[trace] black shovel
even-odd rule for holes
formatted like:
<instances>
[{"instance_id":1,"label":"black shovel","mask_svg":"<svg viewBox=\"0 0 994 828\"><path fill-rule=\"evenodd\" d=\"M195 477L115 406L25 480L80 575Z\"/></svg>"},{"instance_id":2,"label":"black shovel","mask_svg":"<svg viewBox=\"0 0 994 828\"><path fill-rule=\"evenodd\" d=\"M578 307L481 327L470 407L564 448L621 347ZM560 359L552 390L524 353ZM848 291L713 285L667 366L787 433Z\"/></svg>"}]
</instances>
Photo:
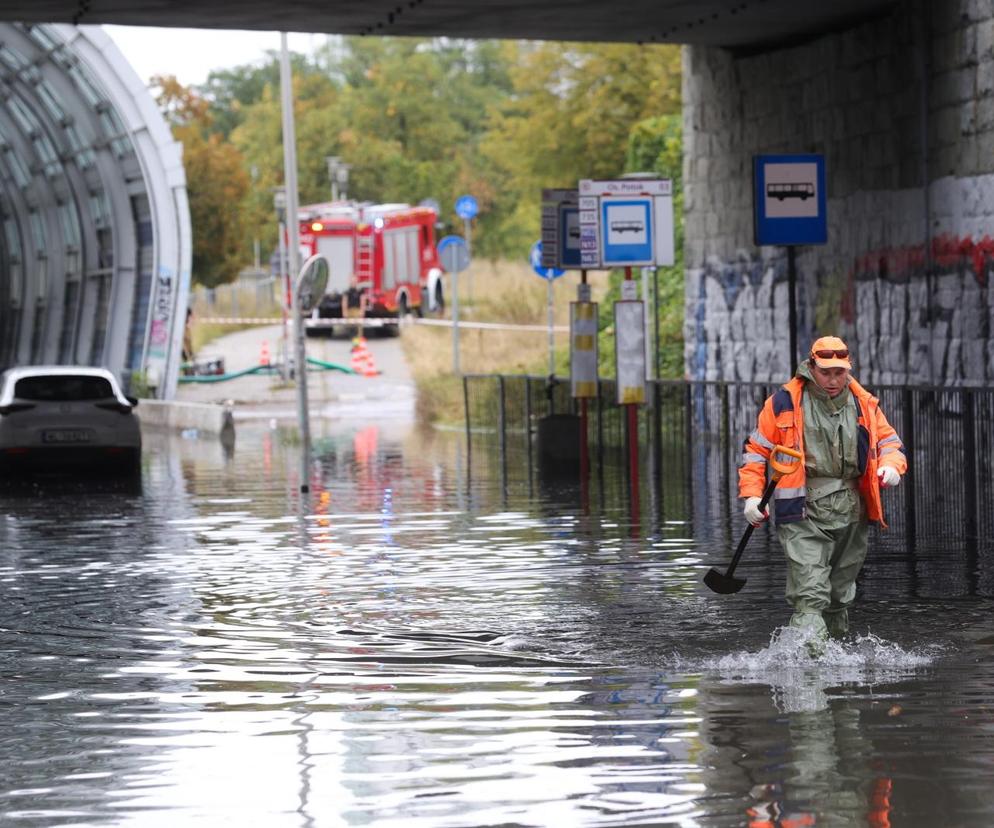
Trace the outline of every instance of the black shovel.
<instances>
[{"instance_id":1,"label":"black shovel","mask_svg":"<svg viewBox=\"0 0 994 828\"><path fill-rule=\"evenodd\" d=\"M714 592L720 594L735 594L746 584L746 579L733 577L733 573L748 541L755 527L751 523L746 529L737 547L727 570L723 573L714 568L709 569L704 578L705 584ZM760 512L764 511L781 477L794 471L803 458L800 452L777 444L770 455L769 464L773 471L758 507ZM794 462L783 462L776 459L779 453L795 458Z\"/></svg>"}]
</instances>

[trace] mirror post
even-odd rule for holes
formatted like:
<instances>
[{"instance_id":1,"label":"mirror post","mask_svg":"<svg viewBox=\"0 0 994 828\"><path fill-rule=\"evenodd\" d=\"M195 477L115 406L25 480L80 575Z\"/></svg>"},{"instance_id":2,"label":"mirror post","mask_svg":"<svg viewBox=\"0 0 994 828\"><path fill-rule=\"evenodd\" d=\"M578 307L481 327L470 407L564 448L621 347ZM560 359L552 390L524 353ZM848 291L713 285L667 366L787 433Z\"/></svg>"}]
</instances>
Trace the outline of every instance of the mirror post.
<instances>
[{"instance_id":1,"label":"mirror post","mask_svg":"<svg viewBox=\"0 0 994 828\"><path fill-rule=\"evenodd\" d=\"M299 221L295 133L290 62L286 33L281 31L280 74L283 146L288 238L288 262L289 272L294 275L291 300L294 328L299 433L301 442L300 487L302 493L309 492L310 466L310 436L307 391L307 368L304 341L303 318L298 295L300 280L298 276L300 267Z\"/></svg>"}]
</instances>

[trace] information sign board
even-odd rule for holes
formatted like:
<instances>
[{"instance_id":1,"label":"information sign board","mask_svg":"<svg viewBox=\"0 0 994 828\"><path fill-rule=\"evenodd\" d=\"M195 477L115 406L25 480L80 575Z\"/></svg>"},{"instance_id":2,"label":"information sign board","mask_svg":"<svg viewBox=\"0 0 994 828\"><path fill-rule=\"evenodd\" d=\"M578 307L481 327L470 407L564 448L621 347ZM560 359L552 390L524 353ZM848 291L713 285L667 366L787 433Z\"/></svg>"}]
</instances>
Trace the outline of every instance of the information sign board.
<instances>
[{"instance_id":1,"label":"information sign board","mask_svg":"<svg viewBox=\"0 0 994 828\"><path fill-rule=\"evenodd\" d=\"M756 245L802 245L823 244L827 242L827 208L824 155L815 154L795 154L791 155L760 155L754 157L754 232Z\"/></svg>"},{"instance_id":2,"label":"information sign board","mask_svg":"<svg viewBox=\"0 0 994 828\"><path fill-rule=\"evenodd\" d=\"M616 354L616 377L617 401L618 405L646 403L646 370L644 320L644 307L642 301L617 301L614 306Z\"/></svg>"},{"instance_id":3,"label":"information sign board","mask_svg":"<svg viewBox=\"0 0 994 828\"><path fill-rule=\"evenodd\" d=\"M652 179L632 178L612 180L580 180L579 185L579 230L581 267L592 268L641 265L646 266L674 264L672 182L667 179Z\"/></svg>"},{"instance_id":4,"label":"information sign board","mask_svg":"<svg viewBox=\"0 0 994 828\"><path fill-rule=\"evenodd\" d=\"M581 257L578 197L577 190L563 189L542 189L541 238L543 245L543 264L547 267L556 267L564 269L576 269L582 266Z\"/></svg>"}]
</instances>

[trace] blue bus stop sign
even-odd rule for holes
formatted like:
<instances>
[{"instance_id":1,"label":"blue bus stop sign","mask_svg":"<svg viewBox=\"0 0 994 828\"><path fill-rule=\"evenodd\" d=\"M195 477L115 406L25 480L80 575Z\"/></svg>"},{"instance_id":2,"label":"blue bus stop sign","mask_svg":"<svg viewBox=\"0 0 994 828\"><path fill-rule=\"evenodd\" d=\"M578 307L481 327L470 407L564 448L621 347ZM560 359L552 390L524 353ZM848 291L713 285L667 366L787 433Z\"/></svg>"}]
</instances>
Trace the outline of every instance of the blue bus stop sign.
<instances>
[{"instance_id":1,"label":"blue bus stop sign","mask_svg":"<svg viewBox=\"0 0 994 828\"><path fill-rule=\"evenodd\" d=\"M814 245L827 243L827 192L824 154L799 154L795 155L758 155L754 157L754 234L756 245Z\"/></svg>"},{"instance_id":2,"label":"blue bus stop sign","mask_svg":"<svg viewBox=\"0 0 994 828\"><path fill-rule=\"evenodd\" d=\"M455 203L455 211L458 216L465 220L470 220L478 214L478 205L474 196L466 194L460 197Z\"/></svg>"},{"instance_id":3,"label":"blue bus stop sign","mask_svg":"<svg viewBox=\"0 0 994 828\"><path fill-rule=\"evenodd\" d=\"M535 273L544 279L551 280L564 275L565 271L561 269L552 267L544 267L542 264L542 241L537 241L532 247L530 252L529 259L531 265Z\"/></svg>"}]
</instances>

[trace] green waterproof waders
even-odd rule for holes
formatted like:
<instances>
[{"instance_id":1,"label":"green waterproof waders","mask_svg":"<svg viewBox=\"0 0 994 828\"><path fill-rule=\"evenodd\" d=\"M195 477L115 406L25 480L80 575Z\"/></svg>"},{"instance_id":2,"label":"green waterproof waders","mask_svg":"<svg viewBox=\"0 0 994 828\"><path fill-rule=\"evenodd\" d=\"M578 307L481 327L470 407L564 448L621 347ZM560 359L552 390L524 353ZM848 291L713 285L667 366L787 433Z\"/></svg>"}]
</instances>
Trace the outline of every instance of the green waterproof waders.
<instances>
[{"instance_id":1,"label":"green waterproof waders","mask_svg":"<svg viewBox=\"0 0 994 828\"><path fill-rule=\"evenodd\" d=\"M819 637L841 638L848 630L848 608L855 599L856 579L867 554L868 524L864 517L843 525L837 520L819 520L817 516L809 515L807 519L782 525L777 529L787 560L786 598L795 611L789 624L794 627L808 628ZM843 490L824 499L840 499L858 494Z\"/></svg>"}]
</instances>

